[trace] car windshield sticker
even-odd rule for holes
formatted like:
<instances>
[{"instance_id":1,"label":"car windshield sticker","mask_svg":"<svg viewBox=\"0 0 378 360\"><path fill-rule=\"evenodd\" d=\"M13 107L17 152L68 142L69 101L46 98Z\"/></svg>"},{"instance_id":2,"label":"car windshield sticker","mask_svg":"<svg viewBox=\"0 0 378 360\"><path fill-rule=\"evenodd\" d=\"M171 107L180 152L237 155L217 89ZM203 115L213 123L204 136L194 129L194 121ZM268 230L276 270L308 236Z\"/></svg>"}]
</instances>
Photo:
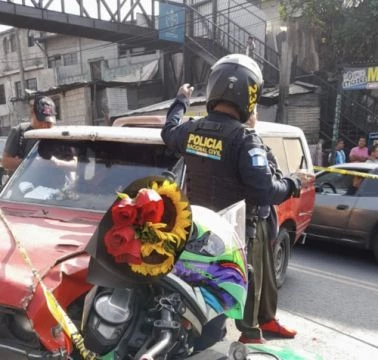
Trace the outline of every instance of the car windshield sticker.
<instances>
[{"instance_id":1,"label":"car windshield sticker","mask_svg":"<svg viewBox=\"0 0 378 360\"><path fill-rule=\"evenodd\" d=\"M260 148L254 148L250 150L249 149L248 153L251 159L251 163L252 167L266 167L268 164L268 162L265 150Z\"/></svg>"},{"instance_id":2,"label":"car windshield sticker","mask_svg":"<svg viewBox=\"0 0 378 360\"><path fill-rule=\"evenodd\" d=\"M223 146L222 140L212 137L207 136L197 135L190 133L189 136L186 148L186 152L192 154L209 158L216 160L221 160L222 156L222 152Z\"/></svg>"}]
</instances>

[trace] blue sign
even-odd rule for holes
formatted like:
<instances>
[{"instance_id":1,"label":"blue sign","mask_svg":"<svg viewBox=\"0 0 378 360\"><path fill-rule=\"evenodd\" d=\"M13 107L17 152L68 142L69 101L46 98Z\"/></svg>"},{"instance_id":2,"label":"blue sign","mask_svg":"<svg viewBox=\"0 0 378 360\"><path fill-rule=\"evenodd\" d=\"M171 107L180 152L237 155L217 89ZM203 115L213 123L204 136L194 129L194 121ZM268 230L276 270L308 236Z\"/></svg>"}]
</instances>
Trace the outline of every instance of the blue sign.
<instances>
[{"instance_id":1,"label":"blue sign","mask_svg":"<svg viewBox=\"0 0 378 360\"><path fill-rule=\"evenodd\" d=\"M160 1L159 12L159 39L182 43L184 42L185 36L185 8L181 6L173 5L161 2Z\"/></svg>"}]
</instances>

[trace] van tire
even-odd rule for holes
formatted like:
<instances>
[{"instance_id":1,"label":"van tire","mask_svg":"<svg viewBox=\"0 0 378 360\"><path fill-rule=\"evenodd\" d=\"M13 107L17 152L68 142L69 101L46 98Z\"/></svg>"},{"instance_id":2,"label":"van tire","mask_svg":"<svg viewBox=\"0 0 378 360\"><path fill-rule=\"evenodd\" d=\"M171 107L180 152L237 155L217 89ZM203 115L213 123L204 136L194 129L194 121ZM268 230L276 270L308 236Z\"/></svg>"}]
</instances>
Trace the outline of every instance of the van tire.
<instances>
[{"instance_id":1,"label":"van tire","mask_svg":"<svg viewBox=\"0 0 378 360\"><path fill-rule=\"evenodd\" d=\"M286 273L289 261L290 255L291 246L290 237L289 233L287 229L282 227L279 232L276 240L274 244L273 253L274 264L276 279L277 287L280 288L283 284L286 277Z\"/></svg>"}]
</instances>

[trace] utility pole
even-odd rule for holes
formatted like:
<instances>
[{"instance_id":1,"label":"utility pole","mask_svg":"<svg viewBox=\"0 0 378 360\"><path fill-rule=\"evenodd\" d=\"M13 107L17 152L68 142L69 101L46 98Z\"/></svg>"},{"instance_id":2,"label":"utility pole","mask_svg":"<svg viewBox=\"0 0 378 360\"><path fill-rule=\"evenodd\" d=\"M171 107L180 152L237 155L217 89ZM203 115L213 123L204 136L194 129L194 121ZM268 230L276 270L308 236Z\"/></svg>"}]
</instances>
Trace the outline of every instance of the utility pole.
<instances>
[{"instance_id":1,"label":"utility pole","mask_svg":"<svg viewBox=\"0 0 378 360\"><path fill-rule=\"evenodd\" d=\"M282 30L286 33L284 39L282 43L280 63L279 84L279 102L277 111L276 122L286 124L288 123L288 103L289 89L291 76L292 54L293 45L292 43L293 35L292 37L293 28L293 24L289 22L286 30Z\"/></svg>"},{"instance_id":2,"label":"utility pole","mask_svg":"<svg viewBox=\"0 0 378 360\"><path fill-rule=\"evenodd\" d=\"M16 49L19 67L20 74L20 78L21 98L25 98L26 94L25 89L25 77L23 63L23 59L20 40L19 37L19 30L18 28L14 28L15 33ZM29 109L27 105L23 100L22 102L21 100L19 108L18 106L18 111L15 112L16 116L18 122L21 122L24 114L28 114L29 113ZM14 125L16 124L12 124L12 126Z\"/></svg>"},{"instance_id":3,"label":"utility pole","mask_svg":"<svg viewBox=\"0 0 378 360\"><path fill-rule=\"evenodd\" d=\"M339 75L337 91L334 120L333 126L332 139L332 146L330 163L331 165L335 163L336 145L339 138L340 118L341 113L342 97L342 75Z\"/></svg>"},{"instance_id":4,"label":"utility pole","mask_svg":"<svg viewBox=\"0 0 378 360\"><path fill-rule=\"evenodd\" d=\"M19 35L19 29L17 28L15 28L15 34L16 48L19 67L20 75L21 93L21 97L24 97L25 95L25 80L23 64L23 60L20 42Z\"/></svg>"}]
</instances>

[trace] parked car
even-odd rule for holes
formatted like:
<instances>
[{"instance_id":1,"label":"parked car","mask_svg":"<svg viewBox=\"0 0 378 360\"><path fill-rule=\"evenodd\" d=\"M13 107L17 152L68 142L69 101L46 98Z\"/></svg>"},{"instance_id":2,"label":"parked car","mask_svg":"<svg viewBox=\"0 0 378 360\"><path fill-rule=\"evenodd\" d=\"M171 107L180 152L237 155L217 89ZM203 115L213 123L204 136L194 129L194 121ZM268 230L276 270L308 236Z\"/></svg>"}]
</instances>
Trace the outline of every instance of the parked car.
<instances>
[{"instance_id":1,"label":"parked car","mask_svg":"<svg viewBox=\"0 0 378 360\"><path fill-rule=\"evenodd\" d=\"M289 174L301 170L303 185L300 198L291 198L286 201L277 207L278 218L279 222L279 233L277 238L274 243L274 257L277 283L280 288L284 283L292 247L299 239L308 225L311 218L315 199L314 176L312 161L308 145L302 130L297 127L274 123L258 121L256 126L256 130L263 139L264 143L270 147L276 156L280 167L284 174ZM137 117L119 117L113 122L113 126L119 127L126 126L140 126L141 122L146 127L155 128L158 134L165 121L165 117L156 115L146 115ZM185 116L184 121L189 119Z\"/></svg>"},{"instance_id":2,"label":"parked car","mask_svg":"<svg viewBox=\"0 0 378 360\"><path fill-rule=\"evenodd\" d=\"M52 290L58 301L76 324L80 323L83 306L83 298L92 286L86 280L89 257L83 250L96 228L103 215L115 199L117 191L123 191L128 184L139 178L152 175L159 175L168 170L180 184L184 176L184 163L162 145L160 135L152 129L77 126L28 131L24 137L39 139L39 143L34 147L5 185L0 195L0 231L1 235L0 250L0 359L64 359L71 350L71 343L50 314L41 288L34 278L32 269L25 262L19 250L20 243L31 259L34 269L39 272L48 288Z\"/></svg>"},{"instance_id":3,"label":"parked car","mask_svg":"<svg viewBox=\"0 0 378 360\"><path fill-rule=\"evenodd\" d=\"M311 222L306 231L308 236L321 240L330 241L361 248L371 250L378 262L378 179L364 178L359 179L354 176L346 174L323 171L316 174L316 196L315 207ZM365 173L378 175L378 164L370 163L348 163L332 166L331 168ZM357 186L353 187L353 181Z\"/></svg>"}]
</instances>

